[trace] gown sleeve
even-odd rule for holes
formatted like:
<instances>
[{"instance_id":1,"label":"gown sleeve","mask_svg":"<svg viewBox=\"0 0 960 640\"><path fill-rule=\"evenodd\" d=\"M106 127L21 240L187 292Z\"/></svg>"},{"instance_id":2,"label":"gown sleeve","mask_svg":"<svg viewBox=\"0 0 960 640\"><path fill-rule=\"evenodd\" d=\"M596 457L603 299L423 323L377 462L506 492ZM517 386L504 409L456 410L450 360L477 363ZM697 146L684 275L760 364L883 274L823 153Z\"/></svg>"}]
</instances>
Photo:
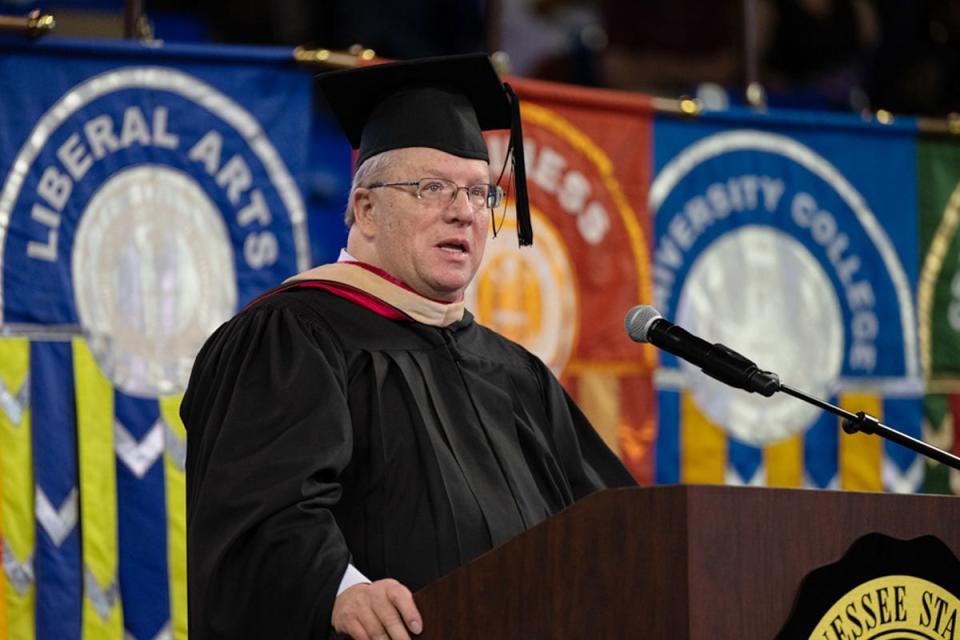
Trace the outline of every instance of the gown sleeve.
<instances>
[{"instance_id":1,"label":"gown sleeve","mask_svg":"<svg viewBox=\"0 0 960 640\"><path fill-rule=\"evenodd\" d=\"M291 639L332 637L330 619L337 588L349 560L349 552L331 511L342 495L338 477L351 459L353 435L346 397L346 367L341 347L320 322L305 321L288 307L259 306L227 323L210 338L198 357L180 411L188 432L187 469L188 589L191 639L266 637Z\"/></svg>"}]
</instances>

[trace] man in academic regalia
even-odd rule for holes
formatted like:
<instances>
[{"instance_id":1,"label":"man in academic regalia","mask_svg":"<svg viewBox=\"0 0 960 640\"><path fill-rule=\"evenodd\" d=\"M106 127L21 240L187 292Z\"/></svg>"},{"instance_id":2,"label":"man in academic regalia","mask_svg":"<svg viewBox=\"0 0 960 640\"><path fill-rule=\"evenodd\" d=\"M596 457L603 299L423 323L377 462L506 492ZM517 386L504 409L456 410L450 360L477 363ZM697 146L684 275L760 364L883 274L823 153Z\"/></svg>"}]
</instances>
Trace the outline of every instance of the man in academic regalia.
<instances>
[{"instance_id":1,"label":"man in academic regalia","mask_svg":"<svg viewBox=\"0 0 960 640\"><path fill-rule=\"evenodd\" d=\"M181 410L187 431L189 617L191 638L321 638L340 632L356 638L408 638L423 626L411 593L597 489L634 483L542 361L518 345L475 322L462 298L481 261L494 210L502 205L503 190L493 183L482 129L510 128L516 162L518 226L523 244L532 240L523 181L519 108L512 90L502 84L485 55L397 63L325 74L320 81L331 107L360 156L348 207L349 242L339 261L304 272L255 301L211 337L198 356Z\"/></svg>"}]
</instances>

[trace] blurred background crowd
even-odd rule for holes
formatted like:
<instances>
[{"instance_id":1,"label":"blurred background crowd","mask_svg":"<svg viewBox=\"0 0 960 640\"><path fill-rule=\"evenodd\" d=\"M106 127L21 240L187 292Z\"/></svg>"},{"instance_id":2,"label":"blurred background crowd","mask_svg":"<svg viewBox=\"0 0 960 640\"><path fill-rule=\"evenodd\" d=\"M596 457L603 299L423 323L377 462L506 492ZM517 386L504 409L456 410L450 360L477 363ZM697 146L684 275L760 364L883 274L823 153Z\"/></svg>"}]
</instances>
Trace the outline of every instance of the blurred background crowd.
<instances>
[{"instance_id":1,"label":"blurred background crowd","mask_svg":"<svg viewBox=\"0 0 960 640\"><path fill-rule=\"evenodd\" d=\"M664 97L697 96L708 109L744 103L744 88L752 79L764 86L767 105L845 111L877 110L937 117L960 111L960 0L380 0L368 3L362 0L230 0L144 0L144 34L163 41L291 45L343 50L355 44L374 49L379 56L400 59L475 51L502 52L501 61L510 72L525 77L643 92ZM58 0L54 5L16 0L0 0L0 14L22 14L37 7L57 15L56 36L121 36L124 0Z\"/></svg>"}]
</instances>

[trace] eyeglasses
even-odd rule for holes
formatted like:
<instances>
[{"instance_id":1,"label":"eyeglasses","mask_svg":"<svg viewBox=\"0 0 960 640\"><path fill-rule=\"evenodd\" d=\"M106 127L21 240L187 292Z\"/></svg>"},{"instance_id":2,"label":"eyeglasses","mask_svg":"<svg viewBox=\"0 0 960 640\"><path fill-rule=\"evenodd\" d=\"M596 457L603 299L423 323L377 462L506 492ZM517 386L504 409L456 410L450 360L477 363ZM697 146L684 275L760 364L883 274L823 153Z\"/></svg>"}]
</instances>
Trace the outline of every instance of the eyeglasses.
<instances>
[{"instance_id":1,"label":"eyeglasses","mask_svg":"<svg viewBox=\"0 0 960 640\"><path fill-rule=\"evenodd\" d=\"M372 189L388 187L416 187L416 197L430 205L447 206L453 203L461 190L465 191L471 207L476 211L484 209L494 209L500 206L504 196L504 190L497 185L489 184L480 184L461 186L452 181L441 178L424 178L417 181L369 184L366 188Z\"/></svg>"}]
</instances>

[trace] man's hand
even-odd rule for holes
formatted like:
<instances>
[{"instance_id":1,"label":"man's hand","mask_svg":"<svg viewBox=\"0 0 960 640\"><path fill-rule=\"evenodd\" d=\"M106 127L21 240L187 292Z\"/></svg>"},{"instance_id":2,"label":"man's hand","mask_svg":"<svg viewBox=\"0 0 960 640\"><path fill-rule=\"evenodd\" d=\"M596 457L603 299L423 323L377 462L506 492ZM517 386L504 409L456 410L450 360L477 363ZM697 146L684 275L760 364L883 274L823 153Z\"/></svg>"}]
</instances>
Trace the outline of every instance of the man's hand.
<instances>
[{"instance_id":1,"label":"man's hand","mask_svg":"<svg viewBox=\"0 0 960 640\"><path fill-rule=\"evenodd\" d=\"M369 583L357 584L343 591L335 600L332 616L332 624L338 633L346 634L355 640L411 640L407 629L416 635L422 631L422 620L409 589L393 579L385 579Z\"/></svg>"}]
</instances>

